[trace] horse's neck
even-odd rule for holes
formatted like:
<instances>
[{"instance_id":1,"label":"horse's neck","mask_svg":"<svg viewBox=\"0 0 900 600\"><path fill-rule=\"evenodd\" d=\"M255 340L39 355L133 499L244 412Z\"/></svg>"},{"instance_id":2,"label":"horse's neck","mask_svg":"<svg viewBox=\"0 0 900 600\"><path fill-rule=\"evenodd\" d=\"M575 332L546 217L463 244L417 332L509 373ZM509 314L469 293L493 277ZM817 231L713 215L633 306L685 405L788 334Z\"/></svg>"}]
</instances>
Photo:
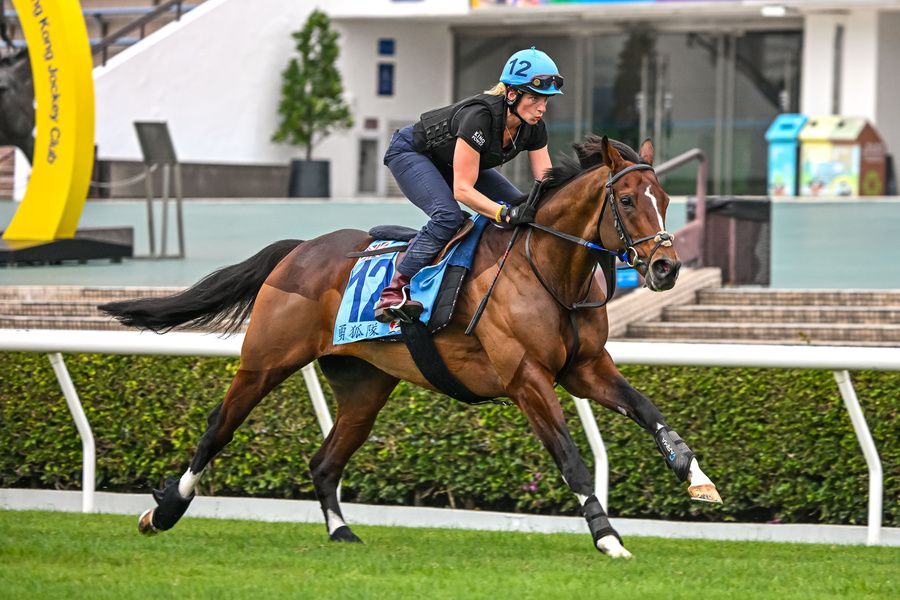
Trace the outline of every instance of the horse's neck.
<instances>
[{"instance_id":1,"label":"horse's neck","mask_svg":"<svg viewBox=\"0 0 900 600\"><path fill-rule=\"evenodd\" d=\"M597 225L603 200L602 194L607 173L606 166L587 171L568 184L553 192L539 206L536 222L561 232L597 243ZM538 230L532 232L530 244L532 259L541 273L561 298L574 302L581 299L587 279L597 262L597 255L578 244Z\"/></svg>"}]
</instances>

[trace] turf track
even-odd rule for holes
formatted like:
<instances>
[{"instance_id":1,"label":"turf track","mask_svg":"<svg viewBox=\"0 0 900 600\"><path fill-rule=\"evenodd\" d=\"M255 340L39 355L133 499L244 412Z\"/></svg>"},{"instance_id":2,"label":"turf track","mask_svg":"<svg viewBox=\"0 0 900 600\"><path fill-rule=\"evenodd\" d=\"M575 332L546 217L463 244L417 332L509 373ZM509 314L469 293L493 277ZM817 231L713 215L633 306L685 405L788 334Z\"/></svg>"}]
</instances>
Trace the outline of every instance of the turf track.
<instances>
[{"instance_id":1,"label":"turf track","mask_svg":"<svg viewBox=\"0 0 900 600\"><path fill-rule=\"evenodd\" d=\"M612 561L592 549L587 534L528 534L356 526L366 545L328 543L323 525L272 523L185 518L174 530L154 537L143 537L136 533L136 518L106 515L0 511L0 598L257 598L567 598L707 598L900 598L900 548L892 548L629 538L625 544L637 557L631 561Z\"/></svg>"}]
</instances>

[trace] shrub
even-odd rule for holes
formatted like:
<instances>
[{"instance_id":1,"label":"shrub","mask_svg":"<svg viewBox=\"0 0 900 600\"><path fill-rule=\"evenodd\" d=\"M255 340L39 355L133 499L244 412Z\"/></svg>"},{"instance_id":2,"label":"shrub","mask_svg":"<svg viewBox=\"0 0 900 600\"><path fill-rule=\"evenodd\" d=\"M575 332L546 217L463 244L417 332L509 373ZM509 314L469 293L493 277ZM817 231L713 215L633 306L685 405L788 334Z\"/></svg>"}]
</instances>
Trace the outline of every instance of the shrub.
<instances>
[{"instance_id":1,"label":"shrub","mask_svg":"<svg viewBox=\"0 0 900 600\"><path fill-rule=\"evenodd\" d=\"M726 504L722 507L693 503L659 456L651 436L617 413L595 409L610 458L610 514L614 516L698 520L866 523L868 472L835 383L830 372L688 368L625 367L622 373L657 403L667 419L697 453L705 472L715 480ZM517 408L491 405L471 408L408 384L401 384L380 416L368 443L350 460L343 485L344 502L422 505L575 515L578 504ZM67 355L66 360L96 437L98 490L144 492L186 469L206 425L206 415L224 395L238 361L208 358ZM0 487L80 489L82 447L46 356L36 354L0 352ZM314 499L307 465L322 439L302 378L298 373L269 395L254 411L222 454L210 464L200 484L200 493ZM900 373L856 372L852 376L880 453L885 475L884 499L900 497L900 450L896 443ZM560 392L574 438L592 469L590 451L570 398ZM898 503L885 501L885 525L900 525Z\"/></svg>"}]
</instances>

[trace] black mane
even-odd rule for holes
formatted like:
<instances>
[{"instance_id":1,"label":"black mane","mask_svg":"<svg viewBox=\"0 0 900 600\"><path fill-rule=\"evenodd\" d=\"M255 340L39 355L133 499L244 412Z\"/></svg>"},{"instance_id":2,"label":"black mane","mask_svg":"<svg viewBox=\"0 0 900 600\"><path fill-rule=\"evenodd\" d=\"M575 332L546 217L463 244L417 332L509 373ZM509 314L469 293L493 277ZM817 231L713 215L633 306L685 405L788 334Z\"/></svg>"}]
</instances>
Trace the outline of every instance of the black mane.
<instances>
[{"instance_id":1,"label":"black mane","mask_svg":"<svg viewBox=\"0 0 900 600\"><path fill-rule=\"evenodd\" d=\"M603 159L601 147L601 137L594 135L589 135L583 144L572 144L577 156L577 160L571 156L563 155L557 166L553 167L548 173L543 188L544 192L555 189L564 185L587 170L603 164ZM609 143L619 152L624 160L637 164L647 164L636 151L626 144L617 140L609 139Z\"/></svg>"}]
</instances>

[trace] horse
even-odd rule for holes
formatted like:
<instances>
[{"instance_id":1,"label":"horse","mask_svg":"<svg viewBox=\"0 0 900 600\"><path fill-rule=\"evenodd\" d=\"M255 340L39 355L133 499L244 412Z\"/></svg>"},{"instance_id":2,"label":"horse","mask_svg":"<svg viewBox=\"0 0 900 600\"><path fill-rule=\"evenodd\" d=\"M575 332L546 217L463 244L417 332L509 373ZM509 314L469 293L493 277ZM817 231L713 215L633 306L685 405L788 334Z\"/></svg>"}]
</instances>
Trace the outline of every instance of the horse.
<instances>
[{"instance_id":1,"label":"horse","mask_svg":"<svg viewBox=\"0 0 900 600\"><path fill-rule=\"evenodd\" d=\"M15 146L22 150L28 159L29 163L33 163L34 147L33 131L35 126L33 75L27 49L23 49L7 56L0 56L0 146ZM0 37L10 49L14 46L9 38L3 13L4 2L0 0Z\"/></svg>"},{"instance_id":2,"label":"horse","mask_svg":"<svg viewBox=\"0 0 900 600\"><path fill-rule=\"evenodd\" d=\"M512 234L508 229L487 227L475 252L473 268L460 292L450 324L433 339L449 370L473 393L486 398L508 397L523 413L581 505L595 548L612 557L631 557L593 492L593 479L567 428L554 384L628 417L652 435L665 460L694 500L722 502L712 481L703 473L692 450L666 421L658 408L623 377L604 348L609 330L603 291L593 284L600 251L618 255L638 269L651 291L673 288L681 265L663 221L669 201L653 170L653 144L648 138L637 152L621 142L592 136L575 146L579 161L568 158L548 172L537 202L536 220L523 243L507 248ZM354 262L347 254L365 249L374 239L363 231L343 229L307 241L283 240L272 244L244 262L216 271L185 291L166 298L147 298L100 305L100 309L125 324L162 333L176 326L233 332L249 317L238 370L224 399L212 411L191 464L180 478L168 477L163 489L152 492L157 505L139 516L139 531L148 534L170 529L186 511L205 466L229 441L250 412L276 385L315 359L333 390L337 408L334 426L308 465L331 541L360 542L343 517L336 493L347 461L367 439L378 414L400 379L435 390L420 372L404 344L367 341L333 345L334 320ZM472 335L465 335L466 326L496 275L500 256L506 257L504 269Z\"/></svg>"}]
</instances>

